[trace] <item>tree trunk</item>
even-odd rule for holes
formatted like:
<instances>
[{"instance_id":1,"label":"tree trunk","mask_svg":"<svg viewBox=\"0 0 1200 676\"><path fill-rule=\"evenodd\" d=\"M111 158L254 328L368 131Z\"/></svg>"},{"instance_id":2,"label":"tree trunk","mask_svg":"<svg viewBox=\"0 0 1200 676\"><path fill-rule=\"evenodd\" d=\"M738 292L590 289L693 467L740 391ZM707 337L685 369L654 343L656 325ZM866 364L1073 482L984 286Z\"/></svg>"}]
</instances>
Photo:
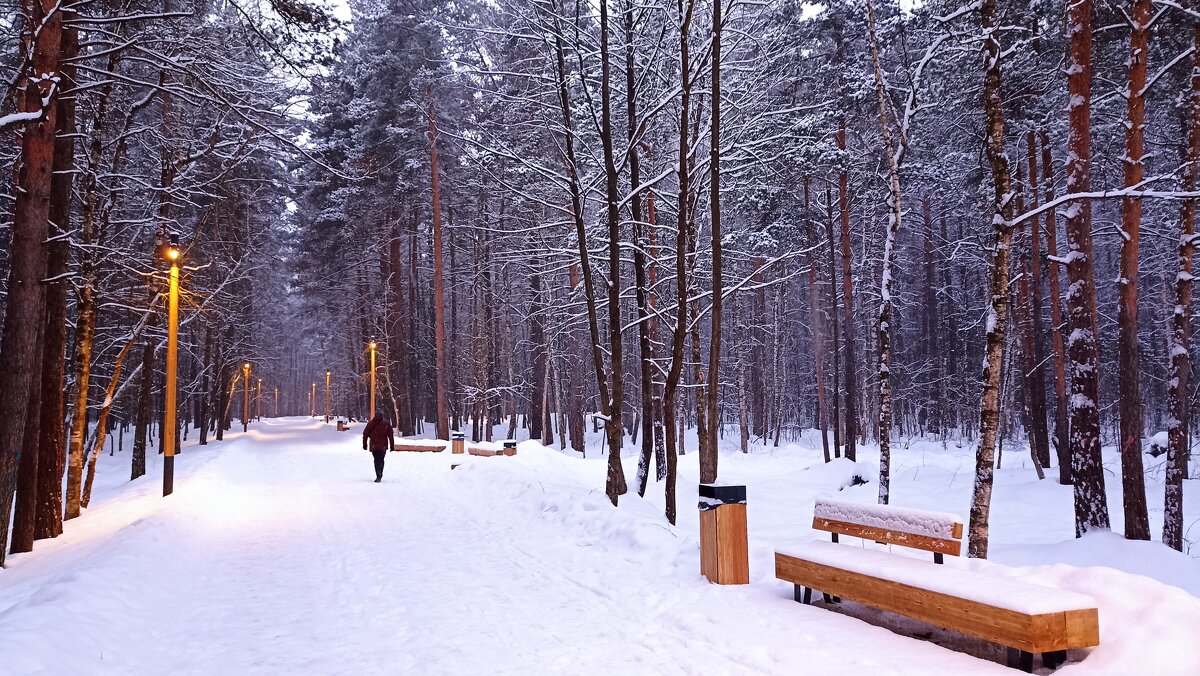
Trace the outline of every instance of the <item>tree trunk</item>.
<instances>
[{"instance_id":1,"label":"tree trunk","mask_svg":"<svg viewBox=\"0 0 1200 676\"><path fill-rule=\"evenodd\" d=\"M601 138L606 184L609 265L607 285L608 295L608 319L611 384L607 392L601 387L601 410L606 417L606 427L609 450L606 492L611 502L616 505L619 498L627 489L621 462L621 450L623 442L623 428L622 419L624 384L620 284L621 261L620 254L620 188L614 148L612 125L610 63L608 40L609 27L607 2L601 2L600 7L601 96ZM597 366L601 367L602 362L597 351ZM603 382L604 376L601 368L597 375Z\"/></svg>"},{"instance_id":2,"label":"tree trunk","mask_svg":"<svg viewBox=\"0 0 1200 676\"><path fill-rule=\"evenodd\" d=\"M46 291L46 320L43 330L43 359L38 473L39 477L35 539L54 538L63 532L63 477L66 462L65 429L65 359L67 332L67 281L48 284ZM62 234L69 231L75 166L75 97L66 95L57 102L57 132L51 192L50 220ZM62 41L62 86L74 86L76 69L72 61L79 53L78 27L64 26ZM68 271L68 242L64 239L57 239L47 245L47 278L56 279Z\"/></svg>"},{"instance_id":3,"label":"tree trunk","mask_svg":"<svg viewBox=\"0 0 1200 676\"><path fill-rule=\"evenodd\" d=\"M154 376L154 347L152 341L147 339L143 347L142 358L142 366L135 426L135 437L133 446L131 472L131 481L145 474L148 428L150 424L152 413L152 396Z\"/></svg>"},{"instance_id":4,"label":"tree trunk","mask_svg":"<svg viewBox=\"0 0 1200 676\"><path fill-rule=\"evenodd\" d=\"M1059 468L1059 483L1066 486L1072 483L1072 459L1069 440L1068 406L1066 376L1066 359L1063 332L1064 321L1062 299L1060 288L1060 264L1057 259L1057 234L1056 209L1046 211L1047 258L1050 262L1049 285L1052 346L1053 351L1055 380L1055 434L1054 441ZM1053 168L1048 134L1044 130L1041 134L1043 173L1046 185L1046 202L1054 201ZM1031 175L1036 174L1036 161L1030 144L1030 161Z\"/></svg>"},{"instance_id":5,"label":"tree trunk","mask_svg":"<svg viewBox=\"0 0 1200 676\"><path fill-rule=\"evenodd\" d=\"M438 158L437 160L437 128L431 86L427 86L429 135L431 161L432 211L434 286L434 326L436 361L436 429L438 438L449 441L449 423L447 401L447 373L445 329L444 280Z\"/></svg>"},{"instance_id":6,"label":"tree trunk","mask_svg":"<svg viewBox=\"0 0 1200 676\"><path fill-rule=\"evenodd\" d=\"M1162 543L1183 552L1184 519L1183 506L1183 482L1188 477L1189 433L1190 408L1188 394L1188 384L1190 369L1190 324L1193 258L1197 199L1182 200L1180 211L1180 243L1178 249L1178 270L1175 281L1175 304L1172 315L1172 343L1169 355L1168 400L1170 415L1168 423L1168 452L1166 472L1164 521ZM1193 27L1193 63L1190 96L1185 134L1187 142L1180 190L1195 192L1200 171L1200 20Z\"/></svg>"},{"instance_id":7,"label":"tree trunk","mask_svg":"<svg viewBox=\"0 0 1200 676\"><path fill-rule=\"evenodd\" d=\"M1077 536L1097 529L1106 530L1110 525L1104 485L1105 481L1101 451L1099 411L1099 359L1095 333L1096 321L1096 296L1092 256L1091 205L1088 200L1079 200L1068 207L1066 224L1068 289L1066 299L1070 340L1068 344L1071 395L1068 401L1071 457L1073 466L1075 515ZM1079 0L1067 8L1070 40L1068 55L1068 137L1067 194L1090 191L1090 104L1092 71L1092 0Z\"/></svg>"},{"instance_id":8,"label":"tree trunk","mask_svg":"<svg viewBox=\"0 0 1200 676\"><path fill-rule=\"evenodd\" d=\"M631 149L627 152L632 193L630 200L634 242L633 253L635 280L635 298L638 321L639 367L641 398L641 451L637 472L637 488L639 497L645 495L655 443L655 388L653 382L652 342L646 252L646 224L643 220L642 205L642 192L640 185L639 136L637 110L636 67L633 44L635 7L633 0L626 0L623 12L625 44L626 115L628 126L628 143ZM648 212L652 214L652 204L648 204Z\"/></svg>"},{"instance_id":9,"label":"tree trunk","mask_svg":"<svg viewBox=\"0 0 1200 676\"><path fill-rule=\"evenodd\" d=\"M676 523L676 491L679 433L679 422L677 414L676 393L681 378L684 360L684 339L687 329L688 310L687 295L688 286L686 253L689 249L688 226L690 219L688 215L691 191L690 183L688 122L690 117L691 81L689 46L690 29L696 0L680 0L677 6L680 35L680 107L678 151L675 167L678 179L676 243L675 260L676 284L676 320L672 333L671 360L664 386L663 411L657 416L665 422L665 450L667 474L665 489L665 516L672 525Z\"/></svg>"},{"instance_id":10,"label":"tree trunk","mask_svg":"<svg viewBox=\"0 0 1200 676\"><path fill-rule=\"evenodd\" d=\"M838 181L839 193L840 245L841 250L844 347L845 351L842 377L845 383L844 429L845 457L851 461L856 461L856 444L858 432L856 389L857 377L855 351L856 344L854 327L852 257L850 230L850 209L848 179L848 173L844 163ZM839 122L837 137L838 148L844 154L846 150L846 125L843 117Z\"/></svg>"},{"instance_id":11,"label":"tree trunk","mask_svg":"<svg viewBox=\"0 0 1200 676\"><path fill-rule=\"evenodd\" d=\"M25 434L39 430L25 430L31 391L36 379L39 387L42 362L39 336L43 322L45 295L41 281L46 270L45 242L49 215L57 117L56 102L61 45L62 15L55 0L24 0L22 7L27 34L22 38L32 56L20 82L22 112L43 113L41 118L26 125L21 140L21 154L18 165L9 250L10 264L3 335L0 345L0 383L4 384L5 396L0 397L0 420L7 422L0 434L0 566L4 565L12 504Z\"/></svg>"},{"instance_id":12,"label":"tree trunk","mask_svg":"<svg viewBox=\"0 0 1200 676\"><path fill-rule=\"evenodd\" d=\"M1122 201L1122 228L1123 232L1118 283L1118 350L1119 448L1121 457L1125 535L1129 539L1150 540L1142 455L1143 417L1140 383L1140 364L1138 344L1138 282L1141 199L1126 196ZM1149 47L1149 27L1152 11L1150 0L1132 0L1130 17L1132 28L1130 43L1129 72L1127 93L1126 152L1123 163L1125 188L1137 186L1143 178L1146 73Z\"/></svg>"},{"instance_id":13,"label":"tree trunk","mask_svg":"<svg viewBox=\"0 0 1200 676\"><path fill-rule=\"evenodd\" d=\"M890 439L892 420L891 381L890 377L891 357L892 289L892 269L895 257L897 235L901 227L902 212L899 163L893 146L884 81L881 65L872 4L867 2L868 25L875 81L875 86L885 154L889 175L889 219L883 254L880 284L881 298L878 333L879 349L878 369L880 467L878 479L879 485L878 500L880 504L888 504L890 496Z\"/></svg>"},{"instance_id":14,"label":"tree trunk","mask_svg":"<svg viewBox=\"0 0 1200 676\"><path fill-rule=\"evenodd\" d=\"M973 558L988 558L988 531L997 435L1001 406L1001 385L1007 313L1013 189L1009 163L1005 148L1001 68L1001 48L999 41L995 0L982 0L980 16L985 35L984 103L987 123L987 154L994 186L992 221L995 235L995 245L990 285L990 307L987 318L985 355L980 418L980 443L977 453L973 497L969 520L969 538L968 555Z\"/></svg>"},{"instance_id":15,"label":"tree trunk","mask_svg":"<svg viewBox=\"0 0 1200 676\"><path fill-rule=\"evenodd\" d=\"M818 266L816 255L817 247L809 205L809 177L805 176L803 183L804 187L804 218L809 251L807 257L808 271L807 278L810 306L810 319L812 335L812 353L815 369L815 384L818 406L818 426L820 431L825 463L831 461L828 428L829 419L827 409L824 368L825 351L823 325L821 318L821 304L817 271Z\"/></svg>"},{"instance_id":16,"label":"tree trunk","mask_svg":"<svg viewBox=\"0 0 1200 676\"><path fill-rule=\"evenodd\" d=\"M700 483L712 483L718 479L718 431L721 427L721 418L718 405L719 393L719 373L723 311L722 228L720 212L720 178L721 88L722 0L715 0L712 4L711 54L710 143L709 171L710 175L710 212L712 284L712 299L706 395L707 400L708 444L704 450L708 455L707 461L703 454L700 460Z\"/></svg>"}]
</instances>

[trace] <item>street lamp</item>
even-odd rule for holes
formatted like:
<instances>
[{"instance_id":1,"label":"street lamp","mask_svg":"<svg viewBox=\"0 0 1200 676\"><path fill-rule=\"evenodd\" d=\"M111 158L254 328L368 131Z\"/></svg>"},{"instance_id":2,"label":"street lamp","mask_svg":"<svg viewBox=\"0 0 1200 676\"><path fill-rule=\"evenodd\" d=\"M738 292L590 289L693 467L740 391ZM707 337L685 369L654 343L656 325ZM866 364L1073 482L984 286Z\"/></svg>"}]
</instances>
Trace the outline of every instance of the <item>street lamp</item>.
<instances>
[{"instance_id":1,"label":"street lamp","mask_svg":"<svg viewBox=\"0 0 1200 676\"><path fill-rule=\"evenodd\" d=\"M256 396L257 400L256 405L256 417L258 421L261 421L262 405L262 378L258 378L257 383L257 389Z\"/></svg>"},{"instance_id":2,"label":"street lamp","mask_svg":"<svg viewBox=\"0 0 1200 676\"><path fill-rule=\"evenodd\" d=\"M373 420L375 416L376 404L376 363L377 343L373 337L369 345L370 349L370 382L369 405L369 415L368 419Z\"/></svg>"},{"instance_id":3,"label":"street lamp","mask_svg":"<svg viewBox=\"0 0 1200 676\"><path fill-rule=\"evenodd\" d=\"M331 371L327 370L326 375L326 390L325 423L328 424L330 419L330 393Z\"/></svg>"},{"instance_id":4,"label":"street lamp","mask_svg":"<svg viewBox=\"0 0 1200 676\"><path fill-rule=\"evenodd\" d=\"M169 265L168 312L168 333L163 430L163 451L164 455L163 474L163 497L173 493L173 474L176 439L178 336L179 265L182 255L177 235L171 235L169 244L164 251L164 256Z\"/></svg>"},{"instance_id":5,"label":"street lamp","mask_svg":"<svg viewBox=\"0 0 1200 676\"><path fill-rule=\"evenodd\" d=\"M248 362L243 364L244 378L244 400L243 423L243 432L248 432L249 412L250 371L250 365Z\"/></svg>"},{"instance_id":6,"label":"street lamp","mask_svg":"<svg viewBox=\"0 0 1200 676\"><path fill-rule=\"evenodd\" d=\"M310 417L315 417L315 400L317 383L313 382L310 397Z\"/></svg>"},{"instance_id":7,"label":"street lamp","mask_svg":"<svg viewBox=\"0 0 1200 676\"><path fill-rule=\"evenodd\" d=\"M279 392L278 387L274 387L274 400L275 402L274 415L277 419L279 416Z\"/></svg>"}]
</instances>

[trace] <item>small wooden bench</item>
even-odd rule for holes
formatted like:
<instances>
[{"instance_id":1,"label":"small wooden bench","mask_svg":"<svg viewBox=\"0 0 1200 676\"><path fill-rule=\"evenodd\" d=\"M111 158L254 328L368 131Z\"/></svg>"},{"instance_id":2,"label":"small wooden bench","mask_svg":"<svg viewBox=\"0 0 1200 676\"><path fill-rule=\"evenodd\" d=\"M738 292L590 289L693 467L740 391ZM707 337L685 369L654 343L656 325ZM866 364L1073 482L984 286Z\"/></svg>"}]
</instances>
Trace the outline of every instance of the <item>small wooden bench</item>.
<instances>
[{"instance_id":1,"label":"small wooden bench","mask_svg":"<svg viewBox=\"0 0 1200 676\"><path fill-rule=\"evenodd\" d=\"M394 444L393 451L416 452L440 452L446 450L446 447L441 445L423 445L402 443Z\"/></svg>"},{"instance_id":2,"label":"small wooden bench","mask_svg":"<svg viewBox=\"0 0 1200 676\"><path fill-rule=\"evenodd\" d=\"M516 446L516 442L511 440L502 441L502 449L494 449L475 446L468 447L467 451L470 455L484 457L507 456L515 456L517 451Z\"/></svg>"},{"instance_id":3,"label":"small wooden bench","mask_svg":"<svg viewBox=\"0 0 1200 676\"><path fill-rule=\"evenodd\" d=\"M821 591L827 603L845 599L1006 646L1008 666L1032 672L1033 653L1042 653L1043 666L1053 669L1065 662L1067 650L1099 645L1098 614L1094 599L1080 594L962 568L941 565L944 555L958 556L961 552L962 522L953 515L877 505L818 499L814 509L813 529L831 533L832 542L815 541L775 551L776 577L794 584L794 599L809 604L813 588ZM931 562L874 548L866 549L838 545L839 534L933 553L935 561Z\"/></svg>"}]
</instances>

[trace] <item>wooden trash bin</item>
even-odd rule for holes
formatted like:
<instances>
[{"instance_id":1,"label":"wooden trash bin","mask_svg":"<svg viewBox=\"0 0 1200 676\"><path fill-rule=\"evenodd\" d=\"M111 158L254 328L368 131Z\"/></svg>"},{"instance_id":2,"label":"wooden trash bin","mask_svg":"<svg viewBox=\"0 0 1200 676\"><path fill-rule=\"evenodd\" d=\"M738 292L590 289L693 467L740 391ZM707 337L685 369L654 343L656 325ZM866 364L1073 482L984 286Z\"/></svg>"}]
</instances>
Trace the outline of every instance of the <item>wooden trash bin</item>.
<instances>
[{"instance_id":1,"label":"wooden trash bin","mask_svg":"<svg viewBox=\"0 0 1200 676\"><path fill-rule=\"evenodd\" d=\"M700 484L699 489L701 572L710 582L718 584L749 584L746 508L746 487L741 485Z\"/></svg>"},{"instance_id":2,"label":"wooden trash bin","mask_svg":"<svg viewBox=\"0 0 1200 676\"><path fill-rule=\"evenodd\" d=\"M461 454L465 452L465 433L461 432L452 432L452 454Z\"/></svg>"},{"instance_id":3,"label":"wooden trash bin","mask_svg":"<svg viewBox=\"0 0 1200 676\"><path fill-rule=\"evenodd\" d=\"M345 422L346 421L338 420L336 424L337 426L337 431L341 432L343 431L347 431L347 426Z\"/></svg>"}]
</instances>

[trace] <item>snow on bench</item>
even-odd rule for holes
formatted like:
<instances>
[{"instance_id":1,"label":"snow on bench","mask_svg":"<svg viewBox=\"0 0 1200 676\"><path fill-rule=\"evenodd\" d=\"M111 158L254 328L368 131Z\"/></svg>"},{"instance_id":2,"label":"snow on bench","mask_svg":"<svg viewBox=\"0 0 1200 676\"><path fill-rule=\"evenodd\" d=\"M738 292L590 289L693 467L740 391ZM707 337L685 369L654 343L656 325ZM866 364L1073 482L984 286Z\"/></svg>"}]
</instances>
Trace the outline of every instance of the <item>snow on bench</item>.
<instances>
[{"instance_id":1,"label":"snow on bench","mask_svg":"<svg viewBox=\"0 0 1200 676\"><path fill-rule=\"evenodd\" d=\"M839 501L827 498L818 498L814 506L813 529L832 533L834 542L838 542L838 534L846 535L933 552L935 562L941 563L943 554L957 556L961 554L962 521L953 514L872 504Z\"/></svg>"},{"instance_id":2,"label":"snow on bench","mask_svg":"<svg viewBox=\"0 0 1200 676\"><path fill-rule=\"evenodd\" d=\"M942 539L956 539L962 537L962 520L954 514L933 511L895 507L885 505L840 501L827 498L817 498L814 507L814 518L850 523Z\"/></svg>"}]
</instances>

